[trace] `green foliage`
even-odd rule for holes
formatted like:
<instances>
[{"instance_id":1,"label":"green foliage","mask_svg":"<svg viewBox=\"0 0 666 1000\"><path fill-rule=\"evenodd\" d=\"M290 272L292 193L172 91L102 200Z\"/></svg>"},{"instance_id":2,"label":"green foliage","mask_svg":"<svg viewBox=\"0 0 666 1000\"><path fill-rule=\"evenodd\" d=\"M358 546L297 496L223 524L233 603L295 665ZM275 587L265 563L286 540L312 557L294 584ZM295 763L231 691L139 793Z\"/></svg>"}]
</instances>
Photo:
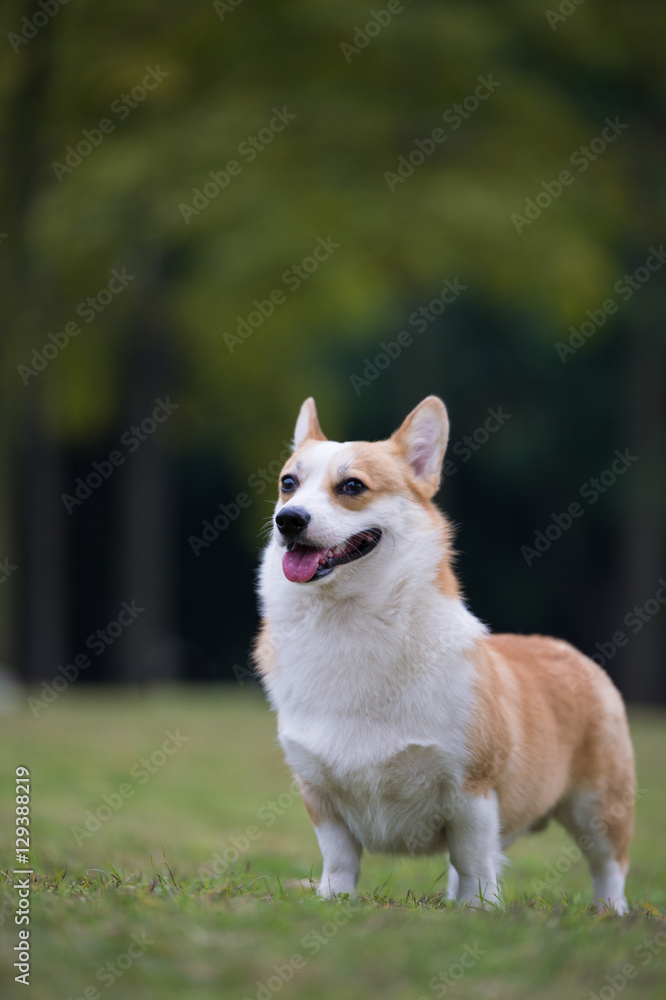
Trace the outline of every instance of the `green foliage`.
<instances>
[{"instance_id":1,"label":"green foliage","mask_svg":"<svg viewBox=\"0 0 666 1000\"><path fill-rule=\"evenodd\" d=\"M526 3L410 3L360 49L346 59L342 48L371 17L369 5L346 1L323 11L304 1L243 3L217 13L213 4L98 4L85 0L62 9L36 37L4 62L2 92L8 181L22 160L29 157L33 186L11 213L17 226L5 248L22 243L38 305L26 293L15 302L14 334L6 359L11 370L74 314L78 302L105 285L112 267L127 267L137 279L40 377L52 423L67 437L87 437L109 425L120 404L124 355L150 322L174 345L184 407L183 437L219 440L219 429L243 410L247 416L234 435L235 460L249 451L259 454L267 425L291 420L294 405L313 385L336 412L343 406L347 385L329 375L328 350L349 342L360 352L411 303L427 300L443 278L457 275L489 309L527 317L526 336L551 343L605 295L623 270L625 255L645 249L653 237L649 199L635 184L644 171L650 184L663 164L663 139L652 145L654 125L664 112L661 33L665 12L657 0L582 6L553 29L544 11ZM608 116L626 121L630 128L580 174L538 219L518 233L510 217L569 166L569 155L599 134ZM248 340L230 354L222 337L277 287L287 298ZM392 192L383 175L440 126L448 133L445 141ZM330 234L341 247L295 291L285 287L281 276ZM241 171L203 210L184 221L180 207L234 158ZM114 125L97 148L58 180L52 166L106 116ZM267 126L277 106L296 116L251 161L237 150L246 137ZM17 148L16 122L27 87L41 88L28 148ZM445 112L475 93L480 77L500 84L471 112L443 123ZM157 65L168 75L133 108L113 109ZM5 6L3 29L15 32L29 6L14 2ZM7 266L0 281L13 282Z\"/></svg>"},{"instance_id":2,"label":"green foliage","mask_svg":"<svg viewBox=\"0 0 666 1000\"><path fill-rule=\"evenodd\" d=\"M38 602L56 608L56 592L80 605L81 590L56 583L60 550L79 562L79 540L55 511L71 463L98 461L155 396L170 393L181 408L159 441L163 477L153 476L157 500L138 489L147 451L91 505L88 535L124 561L133 530L145 546L131 565L157 565L145 530L135 531L119 498L127 483L156 512L157 547L182 563L182 591L172 604L196 610L182 623L186 641L201 651L203 630L218 636L201 654L219 668L218 607L226 608L237 633L224 635L223 650L246 644L251 568L270 493L251 492L252 507L218 548L195 563L185 539L282 452L302 398L315 394L327 435L344 439L387 435L424 394L438 391L450 405L454 436L474 431L490 406L506 405L512 427L447 487L446 507L477 541L458 535L462 552L481 552L465 579L474 609L500 626L561 632L589 648L656 588L663 517L664 451L659 439L664 300L661 274L620 302L613 285L642 264L663 238L665 104L662 0L536 6L524 0L420 0L377 7L352 0L320 5L304 0L244 0L240 3L69 3L37 31L30 0L7 0L0 13L0 34L8 40L0 69L0 289L6 320L0 345L0 555L21 563L31 632L50 619ZM540 579L515 558L521 547L620 446L641 455L635 472L559 550ZM635 698L660 697L658 625L622 668L624 688ZM415 334L412 347L359 397L351 378L403 329ZM23 598L6 587L0 605L0 650L9 663L21 659L15 624L24 613ZM418 334L408 319L438 294L445 279L465 286L460 299ZM37 540L36 495L53 502L50 547ZM556 352L584 322L593 333L565 365ZM25 372L52 339L67 343L41 371ZM574 576L596 610L582 615L568 583ZM100 553L97 578L124 579L123 567L107 567ZM29 492L28 471L44 465L44 488ZM114 272L131 274L127 287L108 298ZM505 515L491 548L483 532ZM145 598L165 621L156 587ZM53 633L43 660L61 656ZM33 677L52 668L42 661L30 667ZM25 524L16 528L27 492ZM599 311L613 297L617 311Z\"/></svg>"}]
</instances>

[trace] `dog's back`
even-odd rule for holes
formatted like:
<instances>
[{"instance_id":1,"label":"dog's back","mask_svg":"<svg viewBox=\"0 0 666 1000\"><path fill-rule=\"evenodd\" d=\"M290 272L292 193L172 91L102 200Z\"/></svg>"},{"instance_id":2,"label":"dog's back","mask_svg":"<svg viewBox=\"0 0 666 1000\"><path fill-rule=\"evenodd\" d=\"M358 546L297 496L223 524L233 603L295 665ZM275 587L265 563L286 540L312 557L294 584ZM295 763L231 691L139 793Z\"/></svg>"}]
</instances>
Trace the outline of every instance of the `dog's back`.
<instances>
[{"instance_id":1,"label":"dog's back","mask_svg":"<svg viewBox=\"0 0 666 1000\"><path fill-rule=\"evenodd\" d=\"M552 815L571 832L592 867L596 900L626 911L623 889L632 829L634 789L633 755L622 700L604 671L568 644L539 636L492 635L464 606L452 566L451 532L446 520L433 503L448 435L446 412L440 400L428 397L387 442L327 442L310 399L303 405L296 427L295 450L283 468L273 536L261 561L260 586L263 622L256 654L258 667L277 713L279 736L289 762L298 778L325 857L320 892L354 892L361 850L419 853L451 851L450 893L469 902L485 891L496 893L503 848L521 832L542 827Z\"/></svg>"}]
</instances>

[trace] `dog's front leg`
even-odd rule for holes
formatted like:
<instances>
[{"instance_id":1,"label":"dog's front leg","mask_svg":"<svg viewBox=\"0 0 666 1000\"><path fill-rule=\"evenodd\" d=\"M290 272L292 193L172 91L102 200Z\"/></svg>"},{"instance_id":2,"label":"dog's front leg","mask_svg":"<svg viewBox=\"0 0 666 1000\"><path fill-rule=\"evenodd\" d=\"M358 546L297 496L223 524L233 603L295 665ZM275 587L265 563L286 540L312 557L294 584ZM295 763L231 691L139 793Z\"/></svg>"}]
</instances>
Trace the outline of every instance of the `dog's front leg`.
<instances>
[{"instance_id":1,"label":"dog's front leg","mask_svg":"<svg viewBox=\"0 0 666 1000\"><path fill-rule=\"evenodd\" d=\"M458 876L458 883L454 877L452 888L456 888L456 899L477 907L500 903L499 878L502 860L498 803L494 790L485 796L466 795L456 808L455 815L447 826L447 839L450 852L451 863Z\"/></svg>"},{"instance_id":2,"label":"dog's front leg","mask_svg":"<svg viewBox=\"0 0 666 1000\"><path fill-rule=\"evenodd\" d=\"M356 895L355 888L360 872L360 859L362 847L343 822L338 819L328 819L314 826L324 862L322 876L318 888L318 894L325 897L346 893L353 897Z\"/></svg>"}]
</instances>

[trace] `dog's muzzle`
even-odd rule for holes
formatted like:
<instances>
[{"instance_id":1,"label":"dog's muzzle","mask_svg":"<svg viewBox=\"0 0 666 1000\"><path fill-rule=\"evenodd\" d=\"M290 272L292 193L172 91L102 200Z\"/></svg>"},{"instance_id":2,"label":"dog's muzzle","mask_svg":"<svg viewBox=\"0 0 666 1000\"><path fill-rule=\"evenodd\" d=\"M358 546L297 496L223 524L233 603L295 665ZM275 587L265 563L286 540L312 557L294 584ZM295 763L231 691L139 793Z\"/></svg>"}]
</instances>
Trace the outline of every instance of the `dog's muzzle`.
<instances>
[{"instance_id":1,"label":"dog's muzzle","mask_svg":"<svg viewBox=\"0 0 666 1000\"><path fill-rule=\"evenodd\" d=\"M311 519L310 515L304 508L296 506L286 506L275 516L275 523L281 535L287 542L296 540L306 529Z\"/></svg>"}]
</instances>

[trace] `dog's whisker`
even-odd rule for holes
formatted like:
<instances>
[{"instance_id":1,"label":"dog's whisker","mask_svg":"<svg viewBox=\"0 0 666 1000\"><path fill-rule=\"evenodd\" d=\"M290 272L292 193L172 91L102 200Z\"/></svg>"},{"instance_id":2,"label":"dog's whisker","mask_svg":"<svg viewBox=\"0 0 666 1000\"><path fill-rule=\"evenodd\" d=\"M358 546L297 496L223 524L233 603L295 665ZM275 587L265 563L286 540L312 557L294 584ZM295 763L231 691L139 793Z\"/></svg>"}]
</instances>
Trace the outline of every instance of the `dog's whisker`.
<instances>
[{"instance_id":1,"label":"dog's whisker","mask_svg":"<svg viewBox=\"0 0 666 1000\"><path fill-rule=\"evenodd\" d=\"M256 653L257 668L278 715L278 734L316 829L324 860L319 895L355 895L361 851L406 855L450 853L447 896L474 907L502 907L503 851L519 834L543 829L552 817L574 834L592 869L596 906L628 912L624 889L636 791L632 746L622 699L601 667L568 644L543 636L496 635L466 607L455 576L451 525L434 502L450 429L445 407L437 397L428 397L410 413L388 442L339 444L324 437L312 398L303 403L295 428L295 451L282 484L288 499L263 526L262 533L280 541L265 548L259 587L264 618ZM499 430L507 416L500 407L483 420L485 429ZM567 851L555 868L568 872L572 857Z\"/></svg>"}]
</instances>

